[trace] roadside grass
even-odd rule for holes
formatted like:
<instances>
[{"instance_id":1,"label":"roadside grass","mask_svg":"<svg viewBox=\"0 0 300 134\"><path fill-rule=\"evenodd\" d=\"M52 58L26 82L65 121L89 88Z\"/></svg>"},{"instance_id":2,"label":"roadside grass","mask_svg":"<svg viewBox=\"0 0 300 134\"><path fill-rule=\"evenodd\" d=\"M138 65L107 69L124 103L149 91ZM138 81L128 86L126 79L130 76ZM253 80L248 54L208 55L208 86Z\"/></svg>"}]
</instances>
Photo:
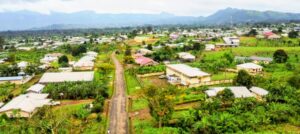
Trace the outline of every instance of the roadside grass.
<instances>
[{"instance_id":1,"label":"roadside grass","mask_svg":"<svg viewBox=\"0 0 300 134\"><path fill-rule=\"evenodd\" d=\"M127 89L127 94L129 95L133 95L137 93L137 92L141 90L141 86L137 79L136 78L136 77L131 74L129 73L131 72L125 71L125 77Z\"/></svg>"}]
</instances>

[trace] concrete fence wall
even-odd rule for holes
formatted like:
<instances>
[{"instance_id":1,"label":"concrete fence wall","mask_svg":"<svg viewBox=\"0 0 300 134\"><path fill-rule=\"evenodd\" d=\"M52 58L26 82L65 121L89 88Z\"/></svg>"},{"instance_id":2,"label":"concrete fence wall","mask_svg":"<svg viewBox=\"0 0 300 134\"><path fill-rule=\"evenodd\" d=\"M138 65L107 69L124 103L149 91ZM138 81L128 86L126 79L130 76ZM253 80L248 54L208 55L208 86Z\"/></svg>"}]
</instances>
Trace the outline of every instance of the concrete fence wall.
<instances>
[{"instance_id":1,"label":"concrete fence wall","mask_svg":"<svg viewBox=\"0 0 300 134\"><path fill-rule=\"evenodd\" d=\"M193 87L206 86L217 85L222 84L226 84L231 83L234 81L232 80L217 80L219 81L214 81L204 82L197 84L190 85L188 86L189 88Z\"/></svg>"}]
</instances>

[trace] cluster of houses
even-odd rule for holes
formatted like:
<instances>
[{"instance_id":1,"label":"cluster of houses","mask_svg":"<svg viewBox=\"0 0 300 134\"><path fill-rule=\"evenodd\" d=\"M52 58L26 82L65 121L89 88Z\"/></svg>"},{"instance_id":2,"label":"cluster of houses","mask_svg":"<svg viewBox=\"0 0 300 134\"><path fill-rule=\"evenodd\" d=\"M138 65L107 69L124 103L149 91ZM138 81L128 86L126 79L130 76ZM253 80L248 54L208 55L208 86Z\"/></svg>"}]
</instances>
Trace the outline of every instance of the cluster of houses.
<instances>
[{"instance_id":1,"label":"cluster of houses","mask_svg":"<svg viewBox=\"0 0 300 134\"><path fill-rule=\"evenodd\" d=\"M5 105L2 103L3 106L0 106L0 114L5 114L9 117L22 117L27 118L32 116L38 109L38 108L42 107L46 105L59 105L60 103L49 98L49 94L47 94L43 93L43 90L47 84L52 83L70 82L83 81L93 81L94 77L94 72L53 72L51 73L45 73L39 81L38 83L28 88L26 94L22 94L14 98L6 104Z\"/></svg>"},{"instance_id":2,"label":"cluster of houses","mask_svg":"<svg viewBox=\"0 0 300 134\"><path fill-rule=\"evenodd\" d=\"M72 66L74 70L92 70L94 67L94 62L98 54L98 53L91 51L90 51L86 53L82 58L75 62L76 61L70 61L69 64L70 65ZM60 53L49 53L51 54L46 54L41 60L40 58L40 63L44 64L40 66L40 68L45 69L49 68L53 62L57 62L59 58L60 57L64 55Z\"/></svg>"}]
</instances>

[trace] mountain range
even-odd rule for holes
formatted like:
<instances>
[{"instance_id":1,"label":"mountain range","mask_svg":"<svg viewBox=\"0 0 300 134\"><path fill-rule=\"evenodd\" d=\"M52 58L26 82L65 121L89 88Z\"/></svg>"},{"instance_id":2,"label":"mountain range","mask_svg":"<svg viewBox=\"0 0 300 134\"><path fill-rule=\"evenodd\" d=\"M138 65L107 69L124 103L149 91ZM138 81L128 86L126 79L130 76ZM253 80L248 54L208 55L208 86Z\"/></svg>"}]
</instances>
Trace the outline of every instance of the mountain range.
<instances>
[{"instance_id":1,"label":"mountain range","mask_svg":"<svg viewBox=\"0 0 300 134\"><path fill-rule=\"evenodd\" d=\"M146 25L183 24L192 24L215 25L235 23L240 23L271 22L282 22L294 20L300 21L300 13L286 13L271 11L264 11L264 12L252 10L247 10L231 8L226 8L206 17L178 16L171 14L167 13L153 14L100 14L90 11L85 11L72 13L68 13L52 12L49 14L43 14L35 12L29 11L3 12L0 13L0 31L13 30L23 30L62 29L85 28L98 28L113 27L136 26Z\"/></svg>"}]
</instances>

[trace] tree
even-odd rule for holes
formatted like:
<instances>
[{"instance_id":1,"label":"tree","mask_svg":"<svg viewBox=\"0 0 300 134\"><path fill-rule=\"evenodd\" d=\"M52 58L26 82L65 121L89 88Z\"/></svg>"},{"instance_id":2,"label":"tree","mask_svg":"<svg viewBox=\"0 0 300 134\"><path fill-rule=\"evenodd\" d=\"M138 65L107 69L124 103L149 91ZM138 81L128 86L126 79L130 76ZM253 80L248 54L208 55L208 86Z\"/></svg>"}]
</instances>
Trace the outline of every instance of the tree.
<instances>
[{"instance_id":1,"label":"tree","mask_svg":"<svg viewBox=\"0 0 300 134\"><path fill-rule=\"evenodd\" d=\"M249 74L248 73L248 72L244 70L240 70L238 73L238 74L234 82L236 85L242 86L246 86L247 88L251 88L253 85L253 80L251 79L253 79L251 75Z\"/></svg>"},{"instance_id":2,"label":"tree","mask_svg":"<svg viewBox=\"0 0 300 134\"><path fill-rule=\"evenodd\" d=\"M68 63L69 61L67 56L65 55L61 56L58 60L58 63L63 67L68 67Z\"/></svg>"},{"instance_id":3,"label":"tree","mask_svg":"<svg viewBox=\"0 0 300 134\"><path fill-rule=\"evenodd\" d=\"M289 77L288 83L292 86L298 89L300 88L300 75L295 74L295 75L290 78Z\"/></svg>"},{"instance_id":4,"label":"tree","mask_svg":"<svg viewBox=\"0 0 300 134\"><path fill-rule=\"evenodd\" d=\"M288 56L286 52L284 50L280 49L276 51L275 52L273 55L273 59L274 59L276 63L284 63L288 60Z\"/></svg>"},{"instance_id":5,"label":"tree","mask_svg":"<svg viewBox=\"0 0 300 134\"><path fill-rule=\"evenodd\" d=\"M299 34L298 32L293 30L294 31L289 32L288 35L289 38L296 38L300 35Z\"/></svg>"},{"instance_id":6,"label":"tree","mask_svg":"<svg viewBox=\"0 0 300 134\"><path fill-rule=\"evenodd\" d=\"M225 88L224 90L218 93L216 97L219 98L224 102L230 101L234 99L234 95L229 88Z\"/></svg>"},{"instance_id":7,"label":"tree","mask_svg":"<svg viewBox=\"0 0 300 134\"><path fill-rule=\"evenodd\" d=\"M248 36L256 36L258 34L256 30L257 29L251 29L248 34Z\"/></svg>"},{"instance_id":8,"label":"tree","mask_svg":"<svg viewBox=\"0 0 300 134\"><path fill-rule=\"evenodd\" d=\"M131 48L128 46L127 45L125 52L125 56L131 56Z\"/></svg>"},{"instance_id":9,"label":"tree","mask_svg":"<svg viewBox=\"0 0 300 134\"><path fill-rule=\"evenodd\" d=\"M194 51L195 50L199 50L197 51L201 50L205 50L203 49L205 48L203 44L202 46L201 44L197 42L198 43L194 43L193 46Z\"/></svg>"},{"instance_id":10,"label":"tree","mask_svg":"<svg viewBox=\"0 0 300 134\"><path fill-rule=\"evenodd\" d=\"M148 44L147 47L148 50L153 50L153 48L151 44Z\"/></svg>"},{"instance_id":11,"label":"tree","mask_svg":"<svg viewBox=\"0 0 300 134\"><path fill-rule=\"evenodd\" d=\"M158 122L159 126L160 127L170 119L171 119L172 115L174 111L174 95L178 93L177 92L175 88L159 89L153 86L151 86L146 88L145 89L143 95L146 99L148 102L150 113Z\"/></svg>"},{"instance_id":12,"label":"tree","mask_svg":"<svg viewBox=\"0 0 300 134\"><path fill-rule=\"evenodd\" d=\"M7 58L7 61L13 63L15 63L16 59L16 57L14 53L10 53Z\"/></svg>"},{"instance_id":13,"label":"tree","mask_svg":"<svg viewBox=\"0 0 300 134\"><path fill-rule=\"evenodd\" d=\"M5 45L5 41L3 37L0 36L0 50L2 50L4 45Z\"/></svg>"},{"instance_id":14,"label":"tree","mask_svg":"<svg viewBox=\"0 0 300 134\"><path fill-rule=\"evenodd\" d=\"M233 53L224 53L224 55L223 55L227 60L227 62L228 60L230 64L233 63L234 59L234 57Z\"/></svg>"},{"instance_id":15,"label":"tree","mask_svg":"<svg viewBox=\"0 0 300 134\"><path fill-rule=\"evenodd\" d=\"M37 66L33 64L30 64L25 68L24 72L27 74L31 75L37 73L38 73L38 66Z\"/></svg>"},{"instance_id":16,"label":"tree","mask_svg":"<svg viewBox=\"0 0 300 134\"><path fill-rule=\"evenodd\" d=\"M82 53L86 53L87 51L87 49L85 45L79 45L81 46L76 46L71 48L71 52L73 56L77 56L81 54Z\"/></svg>"}]
</instances>

